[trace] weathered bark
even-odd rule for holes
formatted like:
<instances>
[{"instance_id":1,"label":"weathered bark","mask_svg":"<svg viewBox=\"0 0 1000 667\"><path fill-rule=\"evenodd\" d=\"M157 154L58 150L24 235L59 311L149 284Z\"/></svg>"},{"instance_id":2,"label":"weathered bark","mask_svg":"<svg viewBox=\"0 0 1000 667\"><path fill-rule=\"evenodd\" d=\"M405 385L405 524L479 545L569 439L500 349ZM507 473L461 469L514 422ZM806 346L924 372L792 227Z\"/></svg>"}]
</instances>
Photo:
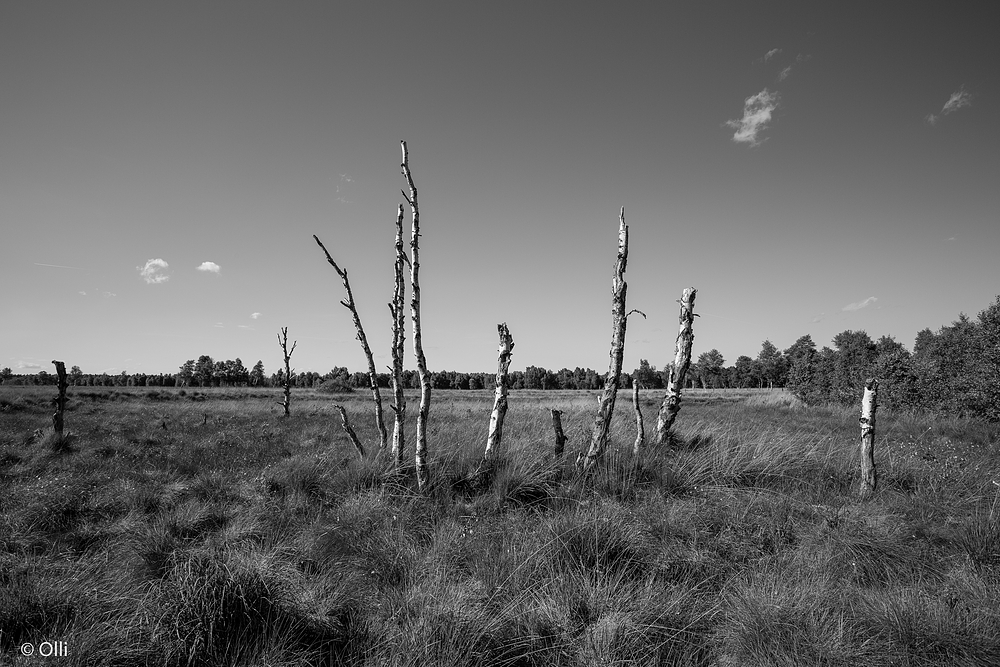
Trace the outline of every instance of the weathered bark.
<instances>
[{"instance_id":1,"label":"weathered bark","mask_svg":"<svg viewBox=\"0 0 1000 667\"><path fill-rule=\"evenodd\" d=\"M664 397L657 417L657 444L667 444L672 427L680 408L682 391L686 374L690 366L693 341L693 322L695 315L693 311L697 291L693 286L683 290L680 302L679 331L676 339L675 356Z\"/></svg>"},{"instance_id":2,"label":"weathered bark","mask_svg":"<svg viewBox=\"0 0 1000 667\"><path fill-rule=\"evenodd\" d=\"M601 457L606 449L610 425L613 415L622 366L627 322L626 305L627 286L625 279L628 250L628 232L623 206L620 217L618 252L612 288L612 309L613 329L609 369L603 392L599 401L599 408L595 417L592 440L583 463L583 470L587 473Z\"/></svg>"},{"instance_id":3,"label":"weathered bark","mask_svg":"<svg viewBox=\"0 0 1000 667\"><path fill-rule=\"evenodd\" d=\"M637 456L640 452L644 444L645 438L644 424L640 406L639 395L639 383L633 378L633 404L635 415L637 433L633 448L633 453Z\"/></svg>"},{"instance_id":4,"label":"weathered bark","mask_svg":"<svg viewBox=\"0 0 1000 667\"><path fill-rule=\"evenodd\" d=\"M413 328L413 340L414 350L421 388L421 393L416 426L415 463L418 487L422 491L429 486L430 476L427 460L427 445L426 436L431 398L431 384L421 339L419 269L419 208L416 190L408 164L408 152L406 142L401 141L402 158L401 169L409 188L409 197L404 190L403 195L411 207L412 223L410 246L411 250L410 280L411 284L411 317Z\"/></svg>"},{"instance_id":5,"label":"weathered bark","mask_svg":"<svg viewBox=\"0 0 1000 667\"><path fill-rule=\"evenodd\" d=\"M560 460L564 454L565 444L567 440L567 436L565 436L561 422L562 411L554 409L550 409L553 428L555 436L554 457Z\"/></svg>"},{"instance_id":6,"label":"weathered bark","mask_svg":"<svg viewBox=\"0 0 1000 667\"><path fill-rule=\"evenodd\" d=\"M499 446L502 439L503 424L508 407L508 372L514 343L506 323L500 323L498 327L499 340L498 361L498 367L495 384L495 395L494 404L490 419L487 441L483 459L488 458L495 447Z\"/></svg>"},{"instance_id":7,"label":"weathered bark","mask_svg":"<svg viewBox=\"0 0 1000 667\"><path fill-rule=\"evenodd\" d=\"M339 411L342 421L342 427L349 437L357 450L360 457L364 459L365 453L365 449L350 424L348 418L345 408L341 405L335 405L334 407Z\"/></svg>"},{"instance_id":8,"label":"weathered bark","mask_svg":"<svg viewBox=\"0 0 1000 667\"><path fill-rule=\"evenodd\" d=\"M373 356L358 313L349 281L347 270L339 267L318 237L314 234L314 239L323 251L328 262L342 279L347 295L347 301L341 300L340 303L351 312L356 330L356 337L360 342L366 357L369 369L369 382L375 406L375 416L376 428L379 435L379 449L384 450L387 445L387 433L384 421L382 402L377 380L377 374Z\"/></svg>"},{"instance_id":9,"label":"weathered bark","mask_svg":"<svg viewBox=\"0 0 1000 667\"><path fill-rule=\"evenodd\" d=\"M55 436L55 446L60 447L64 442L64 416L67 399L66 394L68 385L65 364L63 361L54 360L51 362L55 365L58 379L58 395L54 402L56 410L52 417Z\"/></svg>"},{"instance_id":10,"label":"weathered bark","mask_svg":"<svg viewBox=\"0 0 1000 667\"><path fill-rule=\"evenodd\" d=\"M874 379L866 379L861 410L860 424L862 433L861 438L861 478L860 495L862 499L868 498L874 494L877 486L877 472L874 460L875 421L877 406L878 381Z\"/></svg>"},{"instance_id":11,"label":"weathered bark","mask_svg":"<svg viewBox=\"0 0 1000 667\"><path fill-rule=\"evenodd\" d=\"M406 405L402 381L405 336L405 290L404 265L408 261L404 251L403 228L404 209L400 203L397 212L395 246L396 257L394 268L395 287L392 301L389 305L393 320L392 337L392 376L393 402L390 406L394 413L394 418L391 455L394 465L398 468L402 466L405 446L404 422Z\"/></svg>"},{"instance_id":12,"label":"weathered bark","mask_svg":"<svg viewBox=\"0 0 1000 667\"><path fill-rule=\"evenodd\" d=\"M285 371L283 385L284 391L283 402L279 402L283 407L285 417L290 416L290 400L291 386L292 370L290 366L290 358L297 345L297 341L294 341L290 351L287 345L287 327L283 327L278 338L279 345L282 347L285 367Z\"/></svg>"}]
</instances>

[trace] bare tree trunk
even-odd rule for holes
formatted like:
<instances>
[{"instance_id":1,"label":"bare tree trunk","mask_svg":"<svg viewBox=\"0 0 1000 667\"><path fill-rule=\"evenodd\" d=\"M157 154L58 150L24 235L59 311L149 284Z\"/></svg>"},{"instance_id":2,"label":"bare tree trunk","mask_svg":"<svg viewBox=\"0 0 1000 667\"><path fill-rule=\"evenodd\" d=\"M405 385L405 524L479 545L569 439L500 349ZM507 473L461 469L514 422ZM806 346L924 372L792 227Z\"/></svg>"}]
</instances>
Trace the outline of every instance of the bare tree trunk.
<instances>
[{"instance_id":1,"label":"bare tree trunk","mask_svg":"<svg viewBox=\"0 0 1000 667\"><path fill-rule=\"evenodd\" d=\"M278 338L279 345L282 347L285 366L285 375L283 383L284 391L284 397L283 402L279 402L283 407L285 417L290 416L290 399L292 370L290 366L290 359L297 345L297 341L294 341L291 349L289 350L287 344L287 327L283 327Z\"/></svg>"},{"instance_id":2,"label":"bare tree trunk","mask_svg":"<svg viewBox=\"0 0 1000 667\"><path fill-rule=\"evenodd\" d=\"M484 455L484 459L488 458L495 447L499 446L502 439L503 424L508 407L508 380L507 376L511 359L514 343L506 323L498 324L499 343L498 358L498 367L495 384L495 395L494 406L490 418L488 436Z\"/></svg>"},{"instance_id":3,"label":"bare tree trunk","mask_svg":"<svg viewBox=\"0 0 1000 667\"><path fill-rule=\"evenodd\" d=\"M408 164L408 152L406 142L401 141L402 158L401 169L409 188L409 197L404 190L403 195L407 200L411 208L412 219L411 240L411 318L413 326L413 336L414 352L421 385L421 394L416 426L415 463L418 487L422 491L429 485L430 475L427 460L427 448L426 435L431 399L431 385L425 357L422 346L420 314L419 261L419 208L416 190Z\"/></svg>"},{"instance_id":4,"label":"bare tree trunk","mask_svg":"<svg viewBox=\"0 0 1000 667\"><path fill-rule=\"evenodd\" d=\"M875 492L877 485L877 472L874 460L875 419L877 407L878 381L874 379L866 379L862 403L860 423L862 432L861 441L861 478L860 495L862 499L870 498Z\"/></svg>"},{"instance_id":5,"label":"bare tree trunk","mask_svg":"<svg viewBox=\"0 0 1000 667\"><path fill-rule=\"evenodd\" d=\"M622 367L627 320L626 305L627 286L625 279L628 250L628 231L623 206L620 217L618 252L612 288L613 305L612 309L613 329L609 369L602 396L599 400L599 408L595 417L592 441L583 464L583 471L588 472L603 454L606 448Z\"/></svg>"},{"instance_id":6,"label":"bare tree trunk","mask_svg":"<svg viewBox=\"0 0 1000 667\"><path fill-rule=\"evenodd\" d=\"M56 447L61 447L65 441L64 434L64 416L67 399L66 394L68 385L65 367L65 362L54 360L51 362L55 365L58 379L58 394L55 403L56 410L52 417L55 436L55 443Z\"/></svg>"},{"instance_id":7,"label":"bare tree trunk","mask_svg":"<svg viewBox=\"0 0 1000 667\"><path fill-rule=\"evenodd\" d=\"M564 454L565 444L567 440L567 436L565 436L561 422L562 411L551 408L551 416L555 437L554 458L561 459Z\"/></svg>"},{"instance_id":8,"label":"bare tree trunk","mask_svg":"<svg viewBox=\"0 0 1000 667\"><path fill-rule=\"evenodd\" d=\"M405 296L404 264L408 262L404 249L403 228L404 209L400 203L397 212L395 246L396 258L394 268L395 285L393 299L389 306L393 319L392 350L392 384L394 401L391 405L394 415L391 456L396 469L402 466L405 446L405 437L404 426L406 405L402 381L405 334L405 312L404 308Z\"/></svg>"},{"instance_id":9,"label":"bare tree trunk","mask_svg":"<svg viewBox=\"0 0 1000 667\"><path fill-rule=\"evenodd\" d=\"M682 391L686 374L690 366L693 341L693 322L695 315L693 311L697 291L693 286L683 290L680 302L679 328L675 348L675 358L671 368L666 390L658 415L657 424L657 444L666 444L673 424L680 409Z\"/></svg>"},{"instance_id":10,"label":"bare tree trunk","mask_svg":"<svg viewBox=\"0 0 1000 667\"><path fill-rule=\"evenodd\" d=\"M345 408L341 405L335 405L334 407L339 411L342 421L342 428L350 438L361 458L364 458L365 454L365 450L354 430L350 425Z\"/></svg>"},{"instance_id":11,"label":"bare tree trunk","mask_svg":"<svg viewBox=\"0 0 1000 667\"><path fill-rule=\"evenodd\" d=\"M377 374L373 356L358 313L349 281L347 270L339 267L318 237L314 234L314 239L323 251L328 262L342 279L347 295L347 301L340 300L341 305L350 310L357 333L356 337L360 342L366 357L369 369L369 381L375 407L375 419L377 431L379 435L379 450L384 450L387 445L387 434L384 422L382 402L377 380Z\"/></svg>"},{"instance_id":12,"label":"bare tree trunk","mask_svg":"<svg viewBox=\"0 0 1000 667\"><path fill-rule=\"evenodd\" d=\"M644 444L645 438L643 416L641 412L639 397L639 383L633 378L633 405L635 414L637 434L634 444L633 451L634 455L638 456Z\"/></svg>"}]
</instances>

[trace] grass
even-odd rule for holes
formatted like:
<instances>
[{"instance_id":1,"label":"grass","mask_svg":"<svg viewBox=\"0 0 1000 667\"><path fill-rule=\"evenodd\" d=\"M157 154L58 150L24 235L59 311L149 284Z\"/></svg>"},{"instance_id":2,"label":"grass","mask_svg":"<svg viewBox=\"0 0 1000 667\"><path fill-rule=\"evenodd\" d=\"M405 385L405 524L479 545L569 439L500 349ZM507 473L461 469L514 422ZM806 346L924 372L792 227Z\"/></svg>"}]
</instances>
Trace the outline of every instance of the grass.
<instances>
[{"instance_id":1,"label":"grass","mask_svg":"<svg viewBox=\"0 0 1000 667\"><path fill-rule=\"evenodd\" d=\"M71 446L55 447L50 428L52 388L0 388L0 663L34 665L17 650L22 642L66 641L69 665L518 665L993 665L1000 650L1000 459L996 426L879 413L876 450L880 490L866 503L856 500L859 431L855 411L804 407L775 392L693 392L685 398L673 442L632 455L632 409L623 402L612 424L611 448L591 478L581 480L571 462L589 440L595 392L512 392L502 448L485 466L481 462L491 401L490 392L436 392L430 422L432 488L418 494L411 468L395 473L377 456L359 460L327 395L296 391L288 420L270 390L71 389L66 424ZM360 393L341 397L363 442L376 442L369 403ZM564 461L553 460L549 408L560 408L569 440ZM651 391L642 398L647 421L655 414L657 397Z\"/></svg>"}]
</instances>

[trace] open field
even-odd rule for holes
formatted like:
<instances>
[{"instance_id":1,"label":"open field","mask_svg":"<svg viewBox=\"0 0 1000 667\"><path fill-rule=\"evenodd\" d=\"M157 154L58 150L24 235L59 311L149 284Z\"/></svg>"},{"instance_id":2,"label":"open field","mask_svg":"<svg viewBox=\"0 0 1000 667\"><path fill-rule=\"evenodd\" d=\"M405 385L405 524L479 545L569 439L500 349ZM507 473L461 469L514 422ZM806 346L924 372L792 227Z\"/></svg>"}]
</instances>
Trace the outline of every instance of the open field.
<instances>
[{"instance_id":1,"label":"open field","mask_svg":"<svg viewBox=\"0 0 1000 667\"><path fill-rule=\"evenodd\" d=\"M996 665L1000 654L1000 485L1000 429L965 422L879 414L876 447L880 489L868 503L856 501L859 432L856 410L791 407L784 392L688 392L672 444L631 456L635 422L627 395L619 394L611 440L618 445L588 484L579 479L572 464L592 426L596 392L512 391L500 456L479 479L473 476L485 444L491 392L435 391L428 433L433 489L420 496L410 469L396 476L375 456L359 461L332 406L341 402L365 445L377 442L367 395L330 396L304 390L293 393L291 418L281 418L280 390L71 388L65 428L73 435L69 452L55 452L50 443L53 388L0 388L0 664L122 665ZM549 408L560 408L569 440L566 460L553 462ZM24 658L19 646L65 641L66 658ZM653 430L659 395L643 396L647 433ZM408 394L412 421L417 395Z\"/></svg>"}]
</instances>

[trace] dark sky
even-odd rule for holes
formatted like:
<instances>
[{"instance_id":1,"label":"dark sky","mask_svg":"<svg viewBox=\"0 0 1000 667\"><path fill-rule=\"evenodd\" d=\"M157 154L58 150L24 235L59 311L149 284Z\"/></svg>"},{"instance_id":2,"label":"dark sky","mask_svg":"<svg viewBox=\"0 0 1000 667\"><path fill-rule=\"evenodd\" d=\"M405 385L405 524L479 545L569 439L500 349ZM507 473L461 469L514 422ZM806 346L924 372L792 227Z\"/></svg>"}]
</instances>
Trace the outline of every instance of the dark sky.
<instances>
[{"instance_id":1,"label":"dark sky","mask_svg":"<svg viewBox=\"0 0 1000 667\"><path fill-rule=\"evenodd\" d=\"M630 225L629 304L649 317L630 319L625 367L634 368L641 357L660 367L672 357L680 291L698 287L695 355L716 347L730 364L741 354L755 356L765 338L783 349L808 332L820 346L845 328L894 337L910 347L916 332L986 308L1000 292L1000 147L996 130L1000 53L989 3L583 3L30 2L0 5L0 346L0 365L31 373L58 357L89 372L169 372L202 353L277 368L281 358L274 334L284 325L300 344L293 361L300 370L365 367L339 281L310 237L317 233L348 273L379 364L388 364L394 223L401 186L399 141L406 139L422 206L422 277L425 351L432 370L488 371L496 366L496 323L507 322L516 342L513 366L606 368L611 333L610 292L621 206Z\"/></svg>"}]
</instances>

